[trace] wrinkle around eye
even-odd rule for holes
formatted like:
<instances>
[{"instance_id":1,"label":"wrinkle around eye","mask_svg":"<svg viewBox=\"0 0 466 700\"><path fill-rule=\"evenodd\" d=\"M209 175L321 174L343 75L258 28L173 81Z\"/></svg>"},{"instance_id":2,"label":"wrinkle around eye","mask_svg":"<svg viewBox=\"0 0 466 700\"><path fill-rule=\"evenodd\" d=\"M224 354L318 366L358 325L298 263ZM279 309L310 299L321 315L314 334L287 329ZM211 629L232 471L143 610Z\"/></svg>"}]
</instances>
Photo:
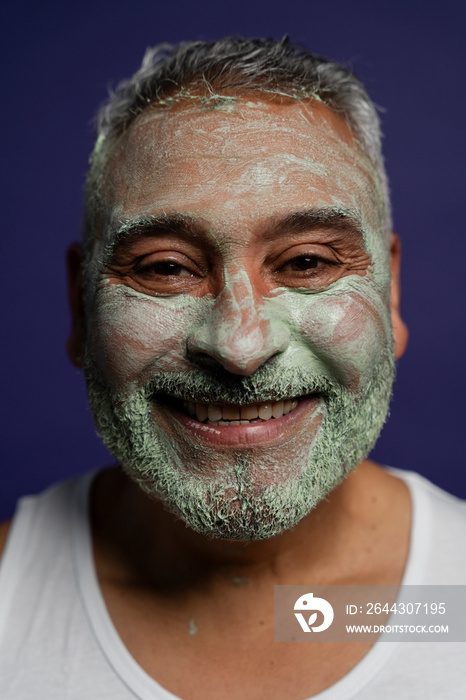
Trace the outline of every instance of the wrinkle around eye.
<instances>
[{"instance_id":1,"label":"wrinkle around eye","mask_svg":"<svg viewBox=\"0 0 466 700\"><path fill-rule=\"evenodd\" d=\"M131 256L114 261L106 266L105 275L109 282L128 286L139 292L153 296L162 295L167 295L190 292L198 286L205 278L205 271L190 257L177 250L171 251L162 251L158 250L137 257Z\"/></svg>"},{"instance_id":2,"label":"wrinkle around eye","mask_svg":"<svg viewBox=\"0 0 466 700\"><path fill-rule=\"evenodd\" d=\"M342 265L323 262L322 267L301 271L294 271L275 273L274 278L275 283L291 289L306 288L310 291L324 291L337 281L346 276L355 274L362 277L366 275L367 269L355 269L349 265Z\"/></svg>"},{"instance_id":3,"label":"wrinkle around eye","mask_svg":"<svg viewBox=\"0 0 466 700\"><path fill-rule=\"evenodd\" d=\"M318 285L330 283L334 279L340 277L342 270L344 266L336 260L311 252L305 252L286 259L274 272L274 277L277 279L287 280L291 287L306 280L311 284Z\"/></svg>"},{"instance_id":4,"label":"wrinkle around eye","mask_svg":"<svg viewBox=\"0 0 466 700\"><path fill-rule=\"evenodd\" d=\"M189 273L185 275L159 275L149 274L146 280L143 275L138 275L133 272L123 272L107 271L105 277L108 284L114 284L126 286L136 291L149 296L168 296L187 293L193 293L197 296L205 293L204 285L202 285L203 279Z\"/></svg>"}]
</instances>

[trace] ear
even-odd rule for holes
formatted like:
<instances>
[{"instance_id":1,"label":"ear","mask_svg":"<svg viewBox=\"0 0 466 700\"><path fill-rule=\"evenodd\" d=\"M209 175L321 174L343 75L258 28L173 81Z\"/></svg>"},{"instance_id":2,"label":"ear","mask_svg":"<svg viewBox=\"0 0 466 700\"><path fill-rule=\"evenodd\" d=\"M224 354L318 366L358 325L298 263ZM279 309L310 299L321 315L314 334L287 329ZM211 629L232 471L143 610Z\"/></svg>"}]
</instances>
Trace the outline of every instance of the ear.
<instances>
[{"instance_id":1,"label":"ear","mask_svg":"<svg viewBox=\"0 0 466 700\"><path fill-rule=\"evenodd\" d=\"M70 306L72 323L70 336L67 342L67 353L72 363L78 368L82 368L82 358L84 346L84 311L82 295L82 257L80 244L76 243L71 245L67 252L68 290L68 295Z\"/></svg>"},{"instance_id":2,"label":"ear","mask_svg":"<svg viewBox=\"0 0 466 700\"><path fill-rule=\"evenodd\" d=\"M392 326L394 338L394 344L395 356L398 361L404 353L407 345L409 333L407 327L401 318L400 311L400 274L401 252L401 244L397 235L392 233L390 239L390 257L391 279L391 312Z\"/></svg>"}]
</instances>

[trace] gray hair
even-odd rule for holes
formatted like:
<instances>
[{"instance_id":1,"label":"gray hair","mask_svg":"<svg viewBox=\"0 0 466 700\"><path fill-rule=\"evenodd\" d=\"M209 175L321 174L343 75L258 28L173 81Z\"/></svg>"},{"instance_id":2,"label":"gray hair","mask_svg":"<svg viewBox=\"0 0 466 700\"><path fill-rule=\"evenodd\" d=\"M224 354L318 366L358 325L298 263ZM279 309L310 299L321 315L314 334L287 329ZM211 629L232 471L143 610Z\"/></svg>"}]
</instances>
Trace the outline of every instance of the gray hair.
<instances>
[{"instance_id":1,"label":"gray hair","mask_svg":"<svg viewBox=\"0 0 466 700\"><path fill-rule=\"evenodd\" d=\"M215 106L249 92L269 93L299 100L314 100L324 104L343 117L366 153L377 175L385 228L388 235L391 229L391 216L388 184L381 147L380 121L375 107L362 84L350 69L321 56L313 54L303 47L290 42L287 36L280 41L229 37L213 42L195 41L176 44L163 44L147 49L140 69L129 79L121 82L100 109L96 118L97 133L86 185L84 229L85 257L89 260L93 242L105 216L102 182L105 167L114 145L136 117L149 107L168 108L179 101L193 99Z\"/></svg>"}]
</instances>

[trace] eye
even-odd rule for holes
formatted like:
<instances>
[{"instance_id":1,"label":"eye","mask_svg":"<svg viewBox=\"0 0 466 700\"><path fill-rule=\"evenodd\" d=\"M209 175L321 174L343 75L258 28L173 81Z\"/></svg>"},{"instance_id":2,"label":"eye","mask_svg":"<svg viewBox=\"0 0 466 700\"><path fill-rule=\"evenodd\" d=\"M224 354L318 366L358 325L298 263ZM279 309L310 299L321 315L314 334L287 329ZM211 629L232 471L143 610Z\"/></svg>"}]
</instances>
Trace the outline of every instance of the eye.
<instances>
[{"instance_id":1,"label":"eye","mask_svg":"<svg viewBox=\"0 0 466 700\"><path fill-rule=\"evenodd\" d=\"M206 292L203 282L208 278L209 262L205 254L197 247L183 241L146 237L116 248L111 259L105 266L104 273L107 278L117 283L124 284L140 292L154 296L189 293L201 294Z\"/></svg>"},{"instance_id":2,"label":"eye","mask_svg":"<svg viewBox=\"0 0 466 700\"><path fill-rule=\"evenodd\" d=\"M143 256L125 265L108 267L109 273L135 289L144 293L159 295L185 293L194 290L205 279L205 273L197 262L190 257L179 251L156 251Z\"/></svg>"},{"instance_id":3,"label":"eye","mask_svg":"<svg viewBox=\"0 0 466 700\"><path fill-rule=\"evenodd\" d=\"M291 287L304 287L317 290L329 286L343 273L343 267L335 251L328 245L303 243L293 246L287 249L273 261L272 266L275 283L282 286Z\"/></svg>"},{"instance_id":4,"label":"eye","mask_svg":"<svg viewBox=\"0 0 466 700\"><path fill-rule=\"evenodd\" d=\"M280 268L280 272L305 272L309 270L314 270L325 266L330 263L317 256L313 255L301 255L295 257L290 260Z\"/></svg>"},{"instance_id":5,"label":"eye","mask_svg":"<svg viewBox=\"0 0 466 700\"><path fill-rule=\"evenodd\" d=\"M171 276L180 277L194 277L195 273L191 271L182 265L171 261L160 261L149 264L143 265L136 268L135 271L139 276L146 277L154 275L165 277Z\"/></svg>"}]
</instances>

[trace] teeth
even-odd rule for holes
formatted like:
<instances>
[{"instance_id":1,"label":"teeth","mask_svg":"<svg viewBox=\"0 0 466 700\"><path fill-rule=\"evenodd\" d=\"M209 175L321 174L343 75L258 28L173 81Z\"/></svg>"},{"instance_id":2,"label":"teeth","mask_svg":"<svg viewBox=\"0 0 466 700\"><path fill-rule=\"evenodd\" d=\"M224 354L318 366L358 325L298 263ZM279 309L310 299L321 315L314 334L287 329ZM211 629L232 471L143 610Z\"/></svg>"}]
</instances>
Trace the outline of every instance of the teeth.
<instances>
[{"instance_id":1,"label":"teeth","mask_svg":"<svg viewBox=\"0 0 466 700\"><path fill-rule=\"evenodd\" d=\"M228 406L224 406L222 412L224 420L237 421L240 419L240 409L235 406L232 405Z\"/></svg>"},{"instance_id":2,"label":"teeth","mask_svg":"<svg viewBox=\"0 0 466 700\"><path fill-rule=\"evenodd\" d=\"M252 420L256 419L259 417L257 405L247 405L249 406L245 406L241 407L241 419L249 421Z\"/></svg>"},{"instance_id":3,"label":"teeth","mask_svg":"<svg viewBox=\"0 0 466 700\"><path fill-rule=\"evenodd\" d=\"M272 405L267 403L268 404L261 404L258 410L259 416L262 420L269 420L272 416Z\"/></svg>"},{"instance_id":4,"label":"teeth","mask_svg":"<svg viewBox=\"0 0 466 700\"><path fill-rule=\"evenodd\" d=\"M298 399L288 399L275 402L267 402L260 404L253 404L239 407L231 404L224 405L197 403L190 401L183 401L184 408L189 415L195 418L200 422L207 422L213 425L229 426L264 422L273 418L278 419L287 414L296 408L298 404Z\"/></svg>"},{"instance_id":5,"label":"teeth","mask_svg":"<svg viewBox=\"0 0 466 700\"><path fill-rule=\"evenodd\" d=\"M283 416L284 414L284 401L280 401L275 403L272 405L272 416L275 418L279 418Z\"/></svg>"},{"instance_id":6,"label":"teeth","mask_svg":"<svg viewBox=\"0 0 466 700\"><path fill-rule=\"evenodd\" d=\"M208 405L208 418L210 422L214 422L218 421L222 419L222 410L220 406L212 405Z\"/></svg>"},{"instance_id":7,"label":"teeth","mask_svg":"<svg viewBox=\"0 0 466 700\"><path fill-rule=\"evenodd\" d=\"M208 405L206 404L193 404L194 406L194 412L192 415L196 417L198 421L203 422L207 419L208 415Z\"/></svg>"}]
</instances>

